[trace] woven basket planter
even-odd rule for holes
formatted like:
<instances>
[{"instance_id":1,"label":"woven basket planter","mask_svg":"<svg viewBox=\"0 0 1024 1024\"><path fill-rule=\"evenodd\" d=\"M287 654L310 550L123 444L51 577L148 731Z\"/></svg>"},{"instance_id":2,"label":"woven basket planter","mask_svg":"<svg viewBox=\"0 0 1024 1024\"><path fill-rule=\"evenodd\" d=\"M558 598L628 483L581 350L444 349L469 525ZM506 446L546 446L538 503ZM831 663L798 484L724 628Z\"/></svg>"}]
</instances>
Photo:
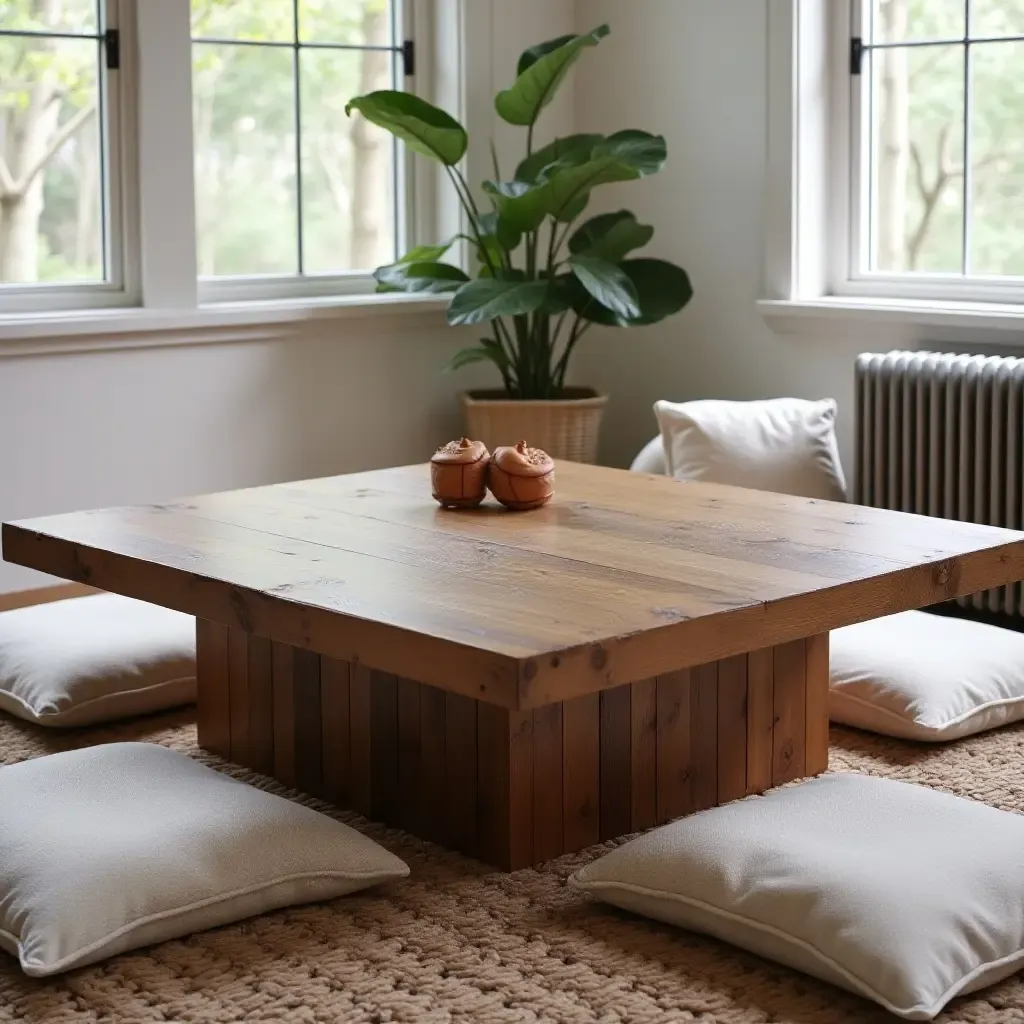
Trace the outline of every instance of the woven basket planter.
<instances>
[{"instance_id":1,"label":"woven basket planter","mask_svg":"<svg viewBox=\"0 0 1024 1024\"><path fill-rule=\"evenodd\" d=\"M467 436L482 441L490 449L524 440L532 447L541 448L556 459L585 463L596 463L601 420L608 396L599 395L591 389L567 388L563 400L510 400L500 391L476 391L462 394Z\"/></svg>"}]
</instances>

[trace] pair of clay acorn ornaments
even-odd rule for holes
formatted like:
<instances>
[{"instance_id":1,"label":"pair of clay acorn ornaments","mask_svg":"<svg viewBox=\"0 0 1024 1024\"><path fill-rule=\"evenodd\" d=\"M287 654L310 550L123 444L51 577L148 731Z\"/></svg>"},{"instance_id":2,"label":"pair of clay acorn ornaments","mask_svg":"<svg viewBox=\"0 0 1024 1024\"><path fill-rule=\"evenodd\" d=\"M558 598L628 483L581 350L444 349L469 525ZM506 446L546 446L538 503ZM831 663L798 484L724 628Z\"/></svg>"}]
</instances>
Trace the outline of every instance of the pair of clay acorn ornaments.
<instances>
[{"instance_id":1,"label":"pair of clay acorn ornaments","mask_svg":"<svg viewBox=\"0 0 1024 1024\"><path fill-rule=\"evenodd\" d=\"M483 442L462 438L438 448L431 460L431 477L433 496L443 508L475 508L483 502L488 488L500 503L510 509L525 510L538 508L550 501L554 493L554 461L541 449L529 448L524 440L511 447L497 447L492 455Z\"/></svg>"}]
</instances>

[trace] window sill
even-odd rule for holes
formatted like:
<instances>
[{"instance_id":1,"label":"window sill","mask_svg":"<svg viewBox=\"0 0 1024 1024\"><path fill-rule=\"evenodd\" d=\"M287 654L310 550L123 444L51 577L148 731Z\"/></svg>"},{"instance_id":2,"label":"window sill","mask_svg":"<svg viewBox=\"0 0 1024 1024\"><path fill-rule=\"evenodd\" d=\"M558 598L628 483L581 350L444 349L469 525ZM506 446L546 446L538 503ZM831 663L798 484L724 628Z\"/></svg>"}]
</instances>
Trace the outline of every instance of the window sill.
<instances>
[{"instance_id":1,"label":"window sill","mask_svg":"<svg viewBox=\"0 0 1024 1024\"><path fill-rule=\"evenodd\" d=\"M379 323L416 317L427 318L430 326L443 326L447 296L361 295L327 299L211 304L192 310L119 309L56 312L45 315L22 315L0 316L0 357L4 357L264 340L282 337L301 324L341 320L372 320Z\"/></svg>"},{"instance_id":2,"label":"window sill","mask_svg":"<svg viewBox=\"0 0 1024 1024\"><path fill-rule=\"evenodd\" d=\"M1024 305L950 301L864 298L829 296L816 299L792 300L759 300L756 307L775 333L800 336L882 339L884 343L928 342L963 343L996 343L1004 347L1024 346ZM872 333L865 335L866 327Z\"/></svg>"}]
</instances>

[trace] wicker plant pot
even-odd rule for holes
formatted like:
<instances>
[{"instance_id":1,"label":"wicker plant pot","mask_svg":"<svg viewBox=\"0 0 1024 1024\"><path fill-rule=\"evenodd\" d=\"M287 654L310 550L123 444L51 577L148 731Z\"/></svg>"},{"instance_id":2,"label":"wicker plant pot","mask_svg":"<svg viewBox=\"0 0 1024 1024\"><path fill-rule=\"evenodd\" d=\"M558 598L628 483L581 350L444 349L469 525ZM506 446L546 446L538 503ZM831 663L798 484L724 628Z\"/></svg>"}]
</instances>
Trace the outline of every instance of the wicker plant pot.
<instances>
[{"instance_id":1,"label":"wicker plant pot","mask_svg":"<svg viewBox=\"0 0 1024 1024\"><path fill-rule=\"evenodd\" d=\"M501 390L465 392L462 397L467 436L482 441L492 452L497 446L514 444L525 439L531 447L541 448L554 458L584 463L594 463L597 458L600 425L608 397L586 388L566 388L564 398L556 400L510 400Z\"/></svg>"}]
</instances>

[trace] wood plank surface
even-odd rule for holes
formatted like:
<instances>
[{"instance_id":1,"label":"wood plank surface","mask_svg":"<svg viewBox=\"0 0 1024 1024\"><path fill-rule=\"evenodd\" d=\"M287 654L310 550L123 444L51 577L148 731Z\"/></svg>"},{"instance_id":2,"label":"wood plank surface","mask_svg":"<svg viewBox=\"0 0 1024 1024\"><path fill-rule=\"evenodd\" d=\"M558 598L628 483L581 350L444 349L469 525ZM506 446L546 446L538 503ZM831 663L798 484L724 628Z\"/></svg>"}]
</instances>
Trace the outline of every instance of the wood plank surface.
<instances>
[{"instance_id":1,"label":"wood plank surface","mask_svg":"<svg viewBox=\"0 0 1024 1024\"><path fill-rule=\"evenodd\" d=\"M828 700L829 696L829 635L825 633L805 639L806 705L805 709L806 751L805 774L810 775L820 774L828 770L829 734Z\"/></svg>"},{"instance_id":2,"label":"wood plank surface","mask_svg":"<svg viewBox=\"0 0 1024 1024\"><path fill-rule=\"evenodd\" d=\"M600 712L599 694L595 694L564 702L563 708L563 845L566 850L577 850L598 842L600 838Z\"/></svg>"},{"instance_id":3,"label":"wood plank surface","mask_svg":"<svg viewBox=\"0 0 1024 1024\"><path fill-rule=\"evenodd\" d=\"M771 647L750 652L747 657L748 664L747 719L747 773L746 794L762 793L772 785L774 715L774 652Z\"/></svg>"},{"instance_id":4,"label":"wood plank surface","mask_svg":"<svg viewBox=\"0 0 1024 1024\"><path fill-rule=\"evenodd\" d=\"M526 516L507 515L489 503L474 512L444 514L430 498L426 467L418 466L251 489L163 504L57 516L3 526L5 559L81 583L172 607L250 633L510 708L531 709L803 638L858 621L1008 584L1024 578L1024 534L989 527L699 483L683 486L666 479L566 463L558 466L558 493L551 504ZM240 702L230 713L238 726L249 712L229 660Z\"/></svg>"},{"instance_id":5,"label":"wood plank surface","mask_svg":"<svg viewBox=\"0 0 1024 1024\"><path fill-rule=\"evenodd\" d=\"M694 810L702 810L719 804L718 787L719 763L718 738L718 706L719 662L699 666L691 675L691 757L692 797Z\"/></svg>"},{"instance_id":6,"label":"wood plank surface","mask_svg":"<svg viewBox=\"0 0 1024 1024\"><path fill-rule=\"evenodd\" d=\"M533 713L498 709L500 714L507 716L509 736L508 755L509 797L509 866L512 871L526 868L534 863L534 827L535 817L533 803L535 789L534 766Z\"/></svg>"},{"instance_id":7,"label":"wood plank surface","mask_svg":"<svg viewBox=\"0 0 1024 1024\"><path fill-rule=\"evenodd\" d=\"M271 776L274 771L273 695L272 676L272 642L264 637L252 636L248 638L249 764L256 772Z\"/></svg>"},{"instance_id":8,"label":"wood plank surface","mask_svg":"<svg viewBox=\"0 0 1024 1024\"><path fill-rule=\"evenodd\" d=\"M272 647L272 671L274 751L274 776L288 786L295 786L295 702L294 679L294 648L275 642Z\"/></svg>"},{"instance_id":9,"label":"wood plank surface","mask_svg":"<svg viewBox=\"0 0 1024 1024\"><path fill-rule=\"evenodd\" d=\"M686 669L658 677L656 685L656 807L657 824L662 824L692 811L695 805L693 789L692 762L691 712L695 682L692 677L695 670Z\"/></svg>"},{"instance_id":10,"label":"wood plank surface","mask_svg":"<svg viewBox=\"0 0 1024 1024\"><path fill-rule=\"evenodd\" d=\"M296 649L294 653L294 667L295 773L297 789L314 795L321 795L323 791L323 781L320 656L309 651Z\"/></svg>"},{"instance_id":11,"label":"wood plank surface","mask_svg":"<svg viewBox=\"0 0 1024 1024\"><path fill-rule=\"evenodd\" d=\"M539 863L559 856L563 853L563 708L560 702L533 710L533 753L534 860Z\"/></svg>"},{"instance_id":12,"label":"wood plank surface","mask_svg":"<svg viewBox=\"0 0 1024 1024\"><path fill-rule=\"evenodd\" d=\"M633 684L631 690L631 816L630 831L637 831L654 826L658 820L657 803L657 679L649 679Z\"/></svg>"},{"instance_id":13,"label":"wood plank surface","mask_svg":"<svg viewBox=\"0 0 1024 1024\"><path fill-rule=\"evenodd\" d=\"M630 832L632 819L631 750L632 721L631 716L631 686L622 686L600 693L600 840L613 838Z\"/></svg>"},{"instance_id":14,"label":"wood plank surface","mask_svg":"<svg viewBox=\"0 0 1024 1024\"><path fill-rule=\"evenodd\" d=\"M230 758L230 696L228 658L228 628L221 624L197 618L197 678L200 682L197 688L197 727L199 744L204 748L225 758Z\"/></svg>"},{"instance_id":15,"label":"wood plank surface","mask_svg":"<svg viewBox=\"0 0 1024 1024\"><path fill-rule=\"evenodd\" d=\"M422 767L421 744L421 684L400 677L397 681L397 745L398 767L398 813L395 820L405 829L416 834L422 834L421 816L423 811L420 788Z\"/></svg>"},{"instance_id":16,"label":"wood plank surface","mask_svg":"<svg viewBox=\"0 0 1024 1024\"><path fill-rule=\"evenodd\" d=\"M320 660L321 732L323 784L324 797L329 800L340 805L347 805L350 799L351 741L350 700L350 664L324 656Z\"/></svg>"},{"instance_id":17,"label":"wood plank surface","mask_svg":"<svg viewBox=\"0 0 1024 1024\"><path fill-rule=\"evenodd\" d=\"M722 803L746 796L747 776L747 715L748 711L747 684L748 660L746 654L721 661L718 668L717 735L717 800Z\"/></svg>"},{"instance_id":18,"label":"wood plank surface","mask_svg":"<svg viewBox=\"0 0 1024 1024\"><path fill-rule=\"evenodd\" d=\"M249 646L249 637L245 632L231 628L228 633L228 670L230 713L230 760L241 765L248 765L250 756L249 685L249 670L248 666Z\"/></svg>"},{"instance_id":19,"label":"wood plank surface","mask_svg":"<svg viewBox=\"0 0 1024 1024\"><path fill-rule=\"evenodd\" d=\"M396 677L388 673L372 671L370 675L370 727L372 736L371 765L371 813L374 820L398 822L400 815L398 759L398 690Z\"/></svg>"},{"instance_id":20,"label":"wood plank surface","mask_svg":"<svg viewBox=\"0 0 1024 1024\"><path fill-rule=\"evenodd\" d=\"M806 683L806 644L801 640L776 647L774 651L774 719L772 779L774 785L779 785L805 775Z\"/></svg>"},{"instance_id":21,"label":"wood plank surface","mask_svg":"<svg viewBox=\"0 0 1024 1024\"><path fill-rule=\"evenodd\" d=\"M446 697L446 763L447 831L449 844L472 855L477 848L477 711L476 702L459 694L449 693Z\"/></svg>"},{"instance_id":22,"label":"wood plank surface","mask_svg":"<svg viewBox=\"0 0 1024 1024\"><path fill-rule=\"evenodd\" d=\"M423 684L420 695L420 751L421 755L419 789L422 811L420 817L421 836L440 843L445 842L447 836L446 763L446 696L443 690Z\"/></svg>"},{"instance_id":23,"label":"wood plank surface","mask_svg":"<svg viewBox=\"0 0 1024 1024\"><path fill-rule=\"evenodd\" d=\"M350 717L350 771L349 782L351 807L366 817L372 817L372 773L373 742L372 729L371 670L361 665L351 665L350 670L349 713Z\"/></svg>"}]
</instances>

